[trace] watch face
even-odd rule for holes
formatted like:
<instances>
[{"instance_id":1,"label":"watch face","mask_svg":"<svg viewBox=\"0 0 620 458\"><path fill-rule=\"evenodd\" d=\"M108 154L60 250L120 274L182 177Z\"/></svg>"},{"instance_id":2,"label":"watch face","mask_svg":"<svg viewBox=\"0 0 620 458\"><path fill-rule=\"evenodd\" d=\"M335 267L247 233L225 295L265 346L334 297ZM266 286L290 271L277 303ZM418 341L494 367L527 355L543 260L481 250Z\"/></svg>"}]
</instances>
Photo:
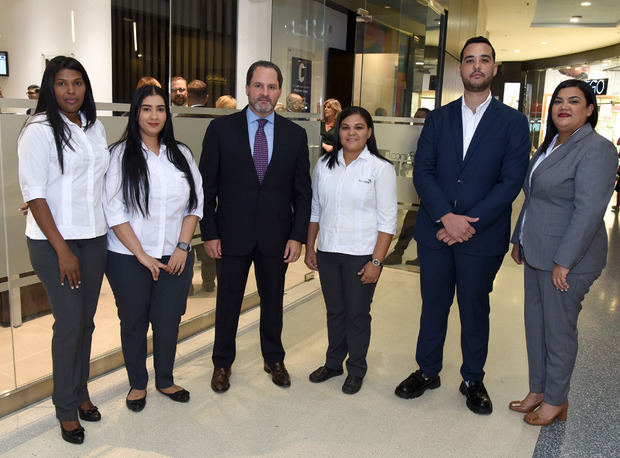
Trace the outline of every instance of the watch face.
<instances>
[{"instance_id":1,"label":"watch face","mask_svg":"<svg viewBox=\"0 0 620 458\"><path fill-rule=\"evenodd\" d=\"M381 262L379 260L375 259L373 259L372 262L372 264L376 266L380 266L381 264Z\"/></svg>"}]
</instances>

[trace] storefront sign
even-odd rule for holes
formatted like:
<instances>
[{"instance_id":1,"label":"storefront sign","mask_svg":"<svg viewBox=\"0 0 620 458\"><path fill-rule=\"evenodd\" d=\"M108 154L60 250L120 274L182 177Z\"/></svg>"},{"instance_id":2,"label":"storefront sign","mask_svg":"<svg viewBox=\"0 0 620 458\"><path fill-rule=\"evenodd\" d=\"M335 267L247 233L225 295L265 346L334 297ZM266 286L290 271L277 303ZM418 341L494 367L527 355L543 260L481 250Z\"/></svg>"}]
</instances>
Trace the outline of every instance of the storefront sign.
<instances>
[{"instance_id":1,"label":"storefront sign","mask_svg":"<svg viewBox=\"0 0 620 458\"><path fill-rule=\"evenodd\" d=\"M607 94L608 82L608 78L604 78L606 79L598 79L586 80L586 84L587 82L592 88L596 96L597 95L605 95Z\"/></svg>"},{"instance_id":2,"label":"storefront sign","mask_svg":"<svg viewBox=\"0 0 620 458\"><path fill-rule=\"evenodd\" d=\"M312 67L312 61L307 59L292 57L291 82L291 92L300 95L304 101L302 112L310 112L311 93Z\"/></svg>"}]
</instances>

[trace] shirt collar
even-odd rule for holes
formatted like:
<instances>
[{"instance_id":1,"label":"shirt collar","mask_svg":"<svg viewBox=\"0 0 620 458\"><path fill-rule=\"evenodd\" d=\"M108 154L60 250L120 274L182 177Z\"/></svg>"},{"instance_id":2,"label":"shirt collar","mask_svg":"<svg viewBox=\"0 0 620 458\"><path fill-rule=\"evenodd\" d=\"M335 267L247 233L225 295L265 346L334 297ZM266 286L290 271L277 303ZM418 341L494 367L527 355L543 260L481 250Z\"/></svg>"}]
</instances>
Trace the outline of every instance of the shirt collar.
<instances>
[{"instance_id":1,"label":"shirt collar","mask_svg":"<svg viewBox=\"0 0 620 458\"><path fill-rule=\"evenodd\" d=\"M77 128L84 128L86 125L87 120L85 114L81 111L78 112L78 113L80 117L82 126L81 127L76 124L70 120L69 119L62 111L58 111L63 119L69 127L74 126Z\"/></svg>"},{"instance_id":2,"label":"shirt collar","mask_svg":"<svg viewBox=\"0 0 620 458\"><path fill-rule=\"evenodd\" d=\"M369 160L371 156L371 154L366 145L356 160L361 159L365 160ZM338 162L343 165L345 165L343 154L343 150L341 147L338 153Z\"/></svg>"},{"instance_id":3,"label":"shirt collar","mask_svg":"<svg viewBox=\"0 0 620 458\"><path fill-rule=\"evenodd\" d=\"M489 94L485 101L476 108L476 114L480 112L482 110L483 112L490 103L492 98L492 95L490 91ZM462 111L465 111L473 114L473 111L466 105L464 95L461 98L462 103L461 104Z\"/></svg>"},{"instance_id":4,"label":"shirt collar","mask_svg":"<svg viewBox=\"0 0 620 458\"><path fill-rule=\"evenodd\" d=\"M163 152L164 154L166 151L166 145L162 142L160 142L160 146L159 155L161 158ZM151 151L145 143L141 141L141 145L143 150L144 151L148 154L149 152L154 154L155 153Z\"/></svg>"},{"instance_id":5,"label":"shirt collar","mask_svg":"<svg viewBox=\"0 0 620 458\"><path fill-rule=\"evenodd\" d=\"M246 111L246 116L248 124L248 125L252 123L253 122L257 122L257 120L262 118L256 114L248 107ZM276 113L272 111L267 117L261 119L267 119L268 123L274 124L275 114Z\"/></svg>"}]
</instances>

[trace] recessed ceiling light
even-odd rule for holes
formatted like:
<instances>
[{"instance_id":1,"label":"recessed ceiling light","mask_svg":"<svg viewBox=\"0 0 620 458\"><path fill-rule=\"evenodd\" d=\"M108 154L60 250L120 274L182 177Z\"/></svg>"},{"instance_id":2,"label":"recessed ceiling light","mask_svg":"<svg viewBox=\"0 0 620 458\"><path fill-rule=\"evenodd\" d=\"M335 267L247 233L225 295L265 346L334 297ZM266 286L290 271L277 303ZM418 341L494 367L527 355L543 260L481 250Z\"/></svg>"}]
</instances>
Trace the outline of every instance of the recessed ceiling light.
<instances>
[{"instance_id":1,"label":"recessed ceiling light","mask_svg":"<svg viewBox=\"0 0 620 458\"><path fill-rule=\"evenodd\" d=\"M417 60L416 65L424 65L424 62L422 61L418 61Z\"/></svg>"},{"instance_id":2,"label":"recessed ceiling light","mask_svg":"<svg viewBox=\"0 0 620 458\"><path fill-rule=\"evenodd\" d=\"M583 1L585 2L581 2L580 5L585 7L586 6L591 6L592 4L592 3L588 1Z\"/></svg>"},{"instance_id":3,"label":"recessed ceiling light","mask_svg":"<svg viewBox=\"0 0 620 458\"><path fill-rule=\"evenodd\" d=\"M573 23L579 23L582 18L582 16L575 15L570 18L570 22Z\"/></svg>"},{"instance_id":4,"label":"recessed ceiling light","mask_svg":"<svg viewBox=\"0 0 620 458\"><path fill-rule=\"evenodd\" d=\"M391 9L391 6L387 5L385 5L384 8L387 9Z\"/></svg>"},{"instance_id":5,"label":"recessed ceiling light","mask_svg":"<svg viewBox=\"0 0 620 458\"><path fill-rule=\"evenodd\" d=\"M543 41L539 43L542 45L546 45L549 43L545 41Z\"/></svg>"},{"instance_id":6,"label":"recessed ceiling light","mask_svg":"<svg viewBox=\"0 0 620 458\"><path fill-rule=\"evenodd\" d=\"M571 69L571 66L566 66L565 69Z\"/></svg>"},{"instance_id":7,"label":"recessed ceiling light","mask_svg":"<svg viewBox=\"0 0 620 458\"><path fill-rule=\"evenodd\" d=\"M606 59L602 61L605 63L611 63L611 60L610 59Z\"/></svg>"},{"instance_id":8,"label":"recessed ceiling light","mask_svg":"<svg viewBox=\"0 0 620 458\"><path fill-rule=\"evenodd\" d=\"M520 49L514 49L515 54L516 53L520 53Z\"/></svg>"}]
</instances>

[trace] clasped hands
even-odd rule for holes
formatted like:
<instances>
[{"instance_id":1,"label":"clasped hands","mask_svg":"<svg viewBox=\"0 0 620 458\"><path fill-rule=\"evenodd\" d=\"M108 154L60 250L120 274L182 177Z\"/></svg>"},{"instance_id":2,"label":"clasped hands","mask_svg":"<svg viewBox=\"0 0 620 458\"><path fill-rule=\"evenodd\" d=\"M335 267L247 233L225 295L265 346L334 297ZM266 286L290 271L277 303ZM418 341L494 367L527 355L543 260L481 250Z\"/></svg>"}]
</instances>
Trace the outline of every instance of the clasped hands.
<instances>
[{"instance_id":1,"label":"clasped hands","mask_svg":"<svg viewBox=\"0 0 620 458\"><path fill-rule=\"evenodd\" d=\"M184 270L188 254L187 252L176 247L169 259L167 265L157 259L149 255L145 251L136 256L139 262L151 272L153 280L157 282L161 269L172 275L181 275Z\"/></svg>"},{"instance_id":2,"label":"clasped hands","mask_svg":"<svg viewBox=\"0 0 620 458\"><path fill-rule=\"evenodd\" d=\"M476 232L475 228L470 224L479 221L478 217L472 217L465 215L458 215L450 212L443 216L440 219L444 227L437 232L436 238L450 246L451 246L457 243L462 243L470 239Z\"/></svg>"},{"instance_id":3,"label":"clasped hands","mask_svg":"<svg viewBox=\"0 0 620 458\"><path fill-rule=\"evenodd\" d=\"M300 256L302 248L302 243L298 241L289 239L286 244L283 259L285 263L292 263L298 260ZM221 239L214 239L203 242L206 254L214 259L221 259L222 257Z\"/></svg>"}]
</instances>

